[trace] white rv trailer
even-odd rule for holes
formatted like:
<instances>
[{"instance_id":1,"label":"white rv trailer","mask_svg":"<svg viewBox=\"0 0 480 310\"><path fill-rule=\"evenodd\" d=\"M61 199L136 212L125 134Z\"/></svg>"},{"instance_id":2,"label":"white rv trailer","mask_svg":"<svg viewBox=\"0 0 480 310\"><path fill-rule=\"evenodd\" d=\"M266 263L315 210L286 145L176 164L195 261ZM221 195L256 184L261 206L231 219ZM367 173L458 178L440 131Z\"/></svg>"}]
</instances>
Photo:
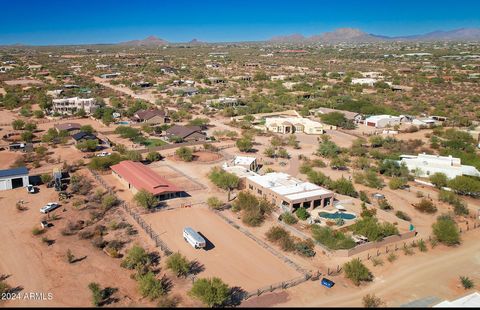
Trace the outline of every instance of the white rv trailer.
<instances>
[{"instance_id":1,"label":"white rv trailer","mask_svg":"<svg viewBox=\"0 0 480 310\"><path fill-rule=\"evenodd\" d=\"M199 248L203 248L206 246L206 242L204 238L197 232L190 227L185 227L183 230L183 236L185 240L186 241L193 247L197 249Z\"/></svg>"}]
</instances>

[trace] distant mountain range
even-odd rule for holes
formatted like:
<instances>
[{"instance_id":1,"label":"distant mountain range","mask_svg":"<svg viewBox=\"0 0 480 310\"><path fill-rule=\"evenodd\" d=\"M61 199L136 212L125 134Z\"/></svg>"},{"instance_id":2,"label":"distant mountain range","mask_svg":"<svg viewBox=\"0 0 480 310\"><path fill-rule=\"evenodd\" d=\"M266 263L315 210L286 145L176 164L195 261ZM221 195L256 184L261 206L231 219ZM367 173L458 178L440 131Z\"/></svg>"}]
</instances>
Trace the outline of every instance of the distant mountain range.
<instances>
[{"instance_id":1,"label":"distant mountain range","mask_svg":"<svg viewBox=\"0 0 480 310\"><path fill-rule=\"evenodd\" d=\"M142 40L134 40L118 43L118 45L131 46L162 46L167 45L170 43L167 41L159 38L155 36L150 36Z\"/></svg>"},{"instance_id":2,"label":"distant mountain range","mask_svg":"<svg viewBox=\"0 0 480 310\"><path fill-rule=\"evenodd\" d=\"M306 37L301 34L295 34L283 36L277 36L270 39L269 42L290 43L345 43L362 43L388 41L480 41L480 28L463 28L447 31L436 31L419 35L399 36L393 37L366 33L359 29L351 28L339 28L331 32L327 32L309 37Z\"/></svg>"},{"instance_id":3,"label":"distant mountain range","mask_svg":"<svg viewBox=\"0 0 480 310\"><path fill-rule=\"evenodd\" d=\"M117 45L128 46L147 46L151 47L156 46L164 46L172 43L165 40L152 35L144 39L140 40L134 40L123 42L118 43ZM195 38L190 41L184 44L193 45L197 45L204 44L206 43Z\"/></svg>"}]
</instances>

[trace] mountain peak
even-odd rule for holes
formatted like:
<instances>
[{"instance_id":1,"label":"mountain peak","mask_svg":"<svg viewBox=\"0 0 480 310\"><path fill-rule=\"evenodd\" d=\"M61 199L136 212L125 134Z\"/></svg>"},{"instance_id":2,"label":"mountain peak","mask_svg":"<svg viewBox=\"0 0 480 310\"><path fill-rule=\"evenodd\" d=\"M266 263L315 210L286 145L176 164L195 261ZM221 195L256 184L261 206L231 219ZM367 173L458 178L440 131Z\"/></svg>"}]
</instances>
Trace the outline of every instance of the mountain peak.
<instances>
[{"instance_id":1,"label":"mountain peak","mask_svg":"<svg viewBox=\"0 0 480 310\"><path fill-rule=\"evenodd\" d=\"M133 40L119 43L120 45L139 46L156 46L167 45L169 42L153 35L151 35L142 40Z\"/></svg>"}]
</instances>

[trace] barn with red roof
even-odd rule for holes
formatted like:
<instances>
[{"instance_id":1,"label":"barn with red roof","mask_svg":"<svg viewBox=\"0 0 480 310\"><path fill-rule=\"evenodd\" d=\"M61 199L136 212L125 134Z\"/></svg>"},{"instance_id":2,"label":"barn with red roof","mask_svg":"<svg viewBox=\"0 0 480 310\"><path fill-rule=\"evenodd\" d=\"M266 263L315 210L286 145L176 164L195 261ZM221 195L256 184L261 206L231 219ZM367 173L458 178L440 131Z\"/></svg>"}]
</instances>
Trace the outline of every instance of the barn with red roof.
<instances>
[{"instance_id":1,"label":"barn with red roof","mask_svg":"<svg viewBox=\"0 0 480 310\"><path fill-rule=\"evenodd\" d=\"M179 188L171 183L148 167L139 162L127 160L111 166L112 174L116 177L135 194L142 189L147 191L162 200L183 196L184 192Z\"/></svg>"}]
</instances>

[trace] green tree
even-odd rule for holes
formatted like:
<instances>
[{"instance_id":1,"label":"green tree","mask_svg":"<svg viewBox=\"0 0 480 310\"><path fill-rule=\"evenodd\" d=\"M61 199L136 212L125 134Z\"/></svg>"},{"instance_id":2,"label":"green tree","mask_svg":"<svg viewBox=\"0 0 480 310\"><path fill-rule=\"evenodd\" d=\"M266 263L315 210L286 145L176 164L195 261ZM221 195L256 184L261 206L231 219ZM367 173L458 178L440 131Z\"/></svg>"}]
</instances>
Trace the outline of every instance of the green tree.
<instances>
[{"instance_id":1,"label":"green tree","mask_svg":"<svg viewBox=\"0 0 480 310\"><path fill-rule=\"evenodd\" d=\"M146 251L145 249L138 245L134 245L132 248L127 251L126 255L121 264L121 267L132 270L134 269L138 271L143 271L147 269L151 263L150 255Z\"/></svg>"},{"instance_id":2,"label":"green tree","mask_svg":"<svg viewBox=\"0 0 480 310\"><path fill-rule=\"evenodd\" d=\"M159 200L152 194L146 190L144 189L139 190L134 196L134 200L139 206L144 208L146 209L150 209L155 207L159 204Z\"/></svg>"},{"instance_id":3,"label":"green tree","mask_svg":"<svg viewBox=\"0 0 480 310\"><path fill-rule=\"evenodd\" d=\"M439 188L440 189L447 186L448 182L448 178L447 177L444 173L438 172L436 173L435 173L429 177L430 182L435 185L435 187Z\"/></svg>"},{"instance_id":4,"label":"green tree","mask_svg":"<svg viewBox=\"0 0 480 310\"><path fill-rule=\"evenodd\" d=\"M177 277L184 276L185 276L189 273L190 269L190 263L186 257L177 252L173 254L168 257L166 262L167 266L167 268L173 271Z\"/></svg>"},{"instance_id":5,"label":"green tree","mask_svg":"<svg viewBox=\"0 0 480 310\"><path fill-rule=\"evenodd\" d=\"M195 281L191 290L189 293L192 296L199 299L207 306L211 307L216 306L220 306L226 301L229 296L230 292L228 285L224 283L221 279L216 277L212 278L205 278L199 279Z\"/></svg>"},{"instance_id":6,"label":"green tree","mask_svg":"<svg viewBox=\"0 0 480 310\"><path fill-rule=\"evenodd\" d=\"M228 199L230 202L230 196L231 190L238 188L240 180L235 174L229 173L218 167L213 167L215 168L212 168L209 174L209 178L216 186L225 190L228 191Z\"/></svg>"},{"instance_id":7,"label":"green tree","mask_svg":"<svg viewBox=\"0 0 480 310\"><path fill-rule=\"evenodd\" d=\"M461 175L463 176L458 176L448 182L448 187L449 187L453 190L459 194L463 195L478 196L480 195L480 181L472 177Z\"/></svg>"},{"instance_id":8,"label":"green tree","mask_svg":"<svg viewBox=\"0 0 480 310\"><path fill-rule=\"evenodd\" d=\"M156 278L153 272L149 271L144 274L137 275L137 281L140 294L144 297L148 297L152 300L158 299L167 293L166 289L162 280Z\"/></svg>"},{"instance_id":9,"label":"green tree","mask_svg":"<svg viewBox=\"0 0 480 310\"><path fill-rule=\"evenodd\" d=\"M251 151L253 146L253 142L251 138L247 137L243 137L243 138L237 140L236 143L237 148L242 152L249 152Z\"/></svg>"},{"instance_id":10,"label":"green tree","mask_svg":"<svg viewBox=\"0 0 480 310\"><path fill-rule=\"evenodd\" d=\"M180 159L187 162L191 162L193 159L193 153L192 149L188 147L183 146L179 148L178 148L175 153Z\"/></svg>"},{"instance_id":11,"label":"green tree","mask_svg":"<svg viewBox=\"0 0 480 310\"><path fill-rule=\"evenodd\" d=\"M432 225L433 233L437 240L442 243L449 246L455 245L460 243L460 233L457 225L451 217L447 215L443 215L438 217L436 222Z\"/></svg>"}]
</instances>

